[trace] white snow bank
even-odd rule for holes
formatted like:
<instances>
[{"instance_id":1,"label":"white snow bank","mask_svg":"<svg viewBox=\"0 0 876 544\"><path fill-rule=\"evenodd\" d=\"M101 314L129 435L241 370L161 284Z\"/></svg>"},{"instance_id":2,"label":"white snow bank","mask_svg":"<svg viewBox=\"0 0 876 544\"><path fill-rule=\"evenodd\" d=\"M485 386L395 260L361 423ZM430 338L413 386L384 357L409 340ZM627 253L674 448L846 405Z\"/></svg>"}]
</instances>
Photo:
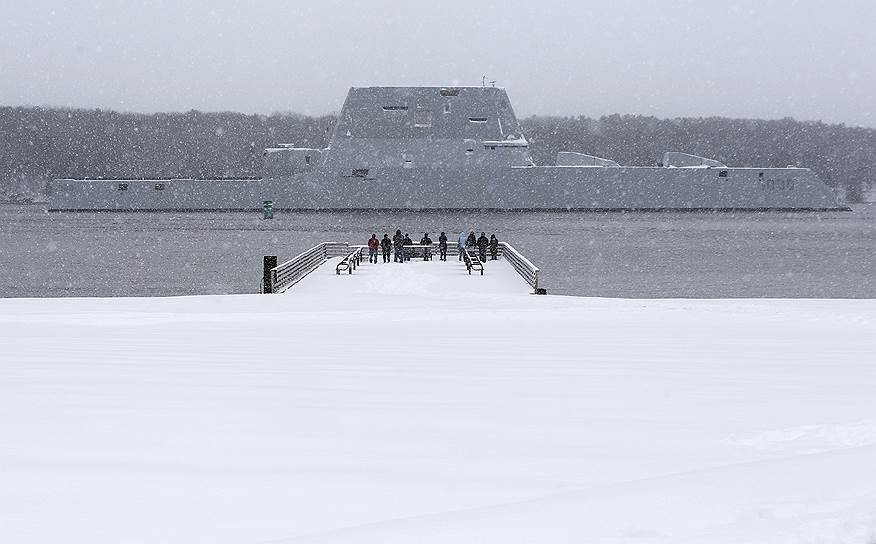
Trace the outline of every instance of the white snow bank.
<instances>
[{"instance_id":1,"label":"white snow bank","mask_svg":"<svg viewBox=\"0 0 876 544\"><path fill-rule=\"evenodd\" d=\"M614 300L417 290L409 277L398 291L383 288L327 295L302 284L287 295L121 299L0 299L0 542L513 542L869 542L876 531L876 366L876 301L868 300ZM356 280L352 277L314 276L305 282ZM367 262L356 285L366 285ZM398 275L414 271L397 264Z\"/></svg>"}]
</instances>

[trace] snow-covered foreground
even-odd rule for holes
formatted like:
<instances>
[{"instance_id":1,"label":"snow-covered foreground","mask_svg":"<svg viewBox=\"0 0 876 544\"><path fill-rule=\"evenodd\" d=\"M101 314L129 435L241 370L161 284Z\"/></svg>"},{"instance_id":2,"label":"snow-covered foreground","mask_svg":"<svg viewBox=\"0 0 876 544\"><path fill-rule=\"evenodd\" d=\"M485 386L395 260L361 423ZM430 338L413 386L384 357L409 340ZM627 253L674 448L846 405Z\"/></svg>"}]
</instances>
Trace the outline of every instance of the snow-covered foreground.
<instances>
[{"instance_id":1,"label":"snow-covered foreground","mask_svg":"<svg viewBox=\"0 0 876 544\"><path fill-rule=\"evenodd\" d=\"M484 278L461 277L452 290L413 278L431 262L369 270L367 263L353 276L314 275L286 295L211 296L155 299L0 299L0 542L130 543L392 542L667 542L874 542L876 525L876 300L618 300L531 296L525 288L493 289L500 274L494 262ZM393 289L378 282L378 275L399 277ZM332 281L345 281L345 289L317 288Z\"/></svg>"}]
</instances>

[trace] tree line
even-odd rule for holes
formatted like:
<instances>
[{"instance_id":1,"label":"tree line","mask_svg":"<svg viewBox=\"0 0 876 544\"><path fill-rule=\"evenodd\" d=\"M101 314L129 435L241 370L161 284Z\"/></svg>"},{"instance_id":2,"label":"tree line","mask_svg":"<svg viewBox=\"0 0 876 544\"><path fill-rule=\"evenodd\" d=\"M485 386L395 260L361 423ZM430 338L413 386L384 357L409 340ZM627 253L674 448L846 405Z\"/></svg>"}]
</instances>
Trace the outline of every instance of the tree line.
<instances>
[{"instance_id":1,"label":"tree line","mask_svg":"<svg viewBox=\"0 0 876 544\"><path fill-rule=\"evenodd\" d=\"M284 143L320 148L326 146L336 118L332 115L312 117L289 113L251 115L229 112L200 112L140 114L109 111L30 107L0 107L0 197L40 191L48 179L72 177L164 178L169 177L259 177L265 148ZM809 167L828 185L845 190L850 200L859 200L873 185L876 162L876 129L789 119L771 120L731 119L721 117L661 119L649 116L618 114L600 117L529 117L522 121L536 164L552 165L559 150L577 151L612 159L623 165L655 165L665 151L683 151L720 160L728 165L784 167L790 165Z\"/></svg>"}]
</instances>

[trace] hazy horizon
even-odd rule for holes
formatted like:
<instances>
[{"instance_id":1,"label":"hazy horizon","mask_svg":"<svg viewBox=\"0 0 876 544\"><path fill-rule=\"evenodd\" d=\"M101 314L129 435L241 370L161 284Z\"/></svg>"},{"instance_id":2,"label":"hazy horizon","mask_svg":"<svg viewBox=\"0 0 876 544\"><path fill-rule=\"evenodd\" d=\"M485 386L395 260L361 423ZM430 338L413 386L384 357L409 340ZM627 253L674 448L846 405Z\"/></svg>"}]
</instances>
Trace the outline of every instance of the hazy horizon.
<instances>
[{"instance_id":1,"label":"hazy horizon","mask_svg":"<svg viewBox=\"0 0 876 544\"><path fill-rule=\"evenodd\" d=\"M517 1L469 3L449 0L440 3L376 1L351 7L337 1L308 5L274 5L263 2L242 11L226 0L179 5L168 2L117 2L71 5L50 2L10 3L0 24L0 105L91 108L143 113L201 110L267 114L285 112L313 115L337 113L350 86L387 85L480 85L484 75L506 89L519 116L637 114L663 117L793 118L876 127L876 78L869 55L876 47L876 35L869 31L876 7L845 2L773 2L767 1L677 2L672 6L644 6L632 1L529 4Z\"/></svg>"}]
</instances>

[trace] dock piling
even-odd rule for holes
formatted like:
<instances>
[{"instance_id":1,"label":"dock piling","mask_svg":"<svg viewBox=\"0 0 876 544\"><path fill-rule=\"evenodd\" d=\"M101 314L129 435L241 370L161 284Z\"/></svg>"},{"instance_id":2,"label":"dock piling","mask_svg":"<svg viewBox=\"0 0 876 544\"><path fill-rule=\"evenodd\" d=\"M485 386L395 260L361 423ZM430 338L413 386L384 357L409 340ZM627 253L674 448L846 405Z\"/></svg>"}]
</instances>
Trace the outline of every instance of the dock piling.
<instances>
[{"instance_id":1,"label":"dock piling","mask_svg":"<svg viewBox=\"0 0 876 544\"><path fill-rule=\"evenodd\" d=\"M262 293L269 294L273 292L272 269L277 268L278 260L277 256L264 256L263 263L263 284Z\"/></svg>"}]
</instances>

